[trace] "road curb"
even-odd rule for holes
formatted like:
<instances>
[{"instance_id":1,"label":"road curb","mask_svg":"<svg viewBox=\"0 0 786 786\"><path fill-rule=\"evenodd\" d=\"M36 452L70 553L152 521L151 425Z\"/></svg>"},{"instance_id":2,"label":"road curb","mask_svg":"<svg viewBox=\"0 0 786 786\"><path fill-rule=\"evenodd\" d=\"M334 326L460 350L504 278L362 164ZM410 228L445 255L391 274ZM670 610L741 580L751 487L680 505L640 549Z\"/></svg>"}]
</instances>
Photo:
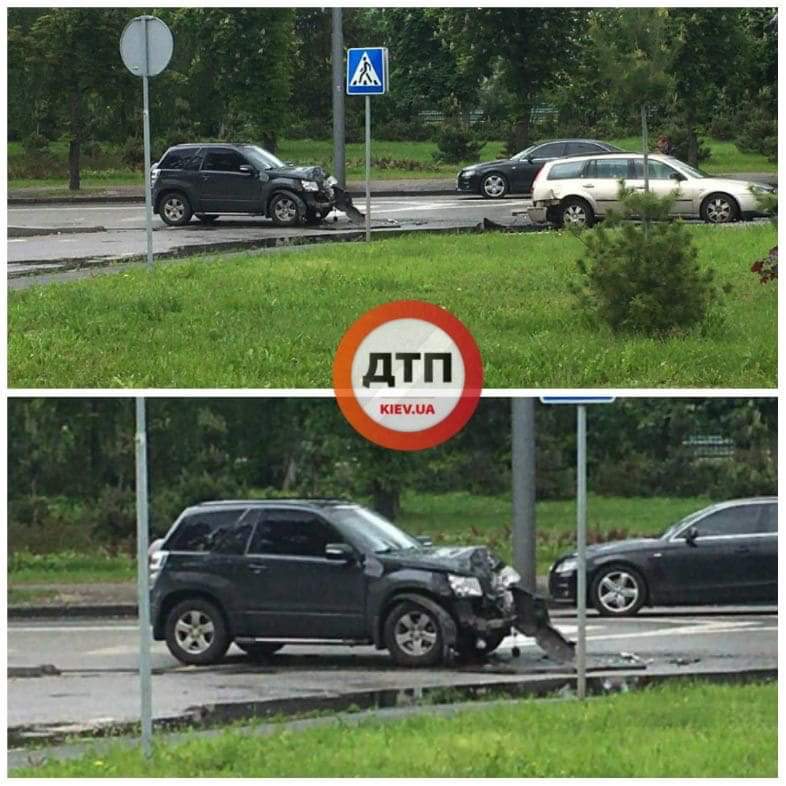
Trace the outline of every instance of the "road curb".
<instances>
[{"instance_id":1,"label":"road curb","mask_svg":"<svg viewBox=\"0 0 786 786\"><path fill-rule=\"evenodd\" d=\"M467 701L431 701L429 692L438 698L445 685L413 688L356 691L339 694L305 696L294 699L275 699L263 702L231 702L191 707L179 715L154 719L154 729L176 743L195 737L204 738L220 734L228 723L258 719L263 721L250 732L261 736L285 729L296 731L317 724L357 724L366 720L391 720L415 714L449 714L493 708L521 699L570 700L575 695L576 677L574 673L562 673L501 682L478 681L461 685L457 690L477 698ZM48 759L73 758L113 745L138 745L138 723L131 722L95 724L78 731L73 723L65 722L60 724L8 727L8 769L29 765L31 753L41 756L39 764ZM701 681L724 684L744 684L777 680L778 668L760 668L735 671L685 671L677 673L601 672L587 675L587 695L599 696L641 689L673 681ZM264 719L289 714L300 714L306 711L333 712L327 716L269 723ZM508 691L508 697L490 700L489 690ZM76 740L70 744L63 744L68 737Z\"/></svg>"},{"instance_id":2,"label":"road curb","mask_svg":"<svg viewBox=\"0 0 786 786\"><path fill-rule=\"evenodd\" d=\"M20 606L8 606L8 619L47 619L70 618L92 618L137 617L138 608L136 604L87 604L83 605Z\"/></svg>"}]
</instances>

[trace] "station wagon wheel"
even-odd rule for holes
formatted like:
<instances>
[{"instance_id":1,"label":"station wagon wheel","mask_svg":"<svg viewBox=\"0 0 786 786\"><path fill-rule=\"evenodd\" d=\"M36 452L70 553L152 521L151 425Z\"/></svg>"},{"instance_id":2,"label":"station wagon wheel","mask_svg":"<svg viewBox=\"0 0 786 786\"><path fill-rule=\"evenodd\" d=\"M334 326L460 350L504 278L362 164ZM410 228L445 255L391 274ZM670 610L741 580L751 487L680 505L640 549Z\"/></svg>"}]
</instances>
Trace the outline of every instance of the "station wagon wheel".
<instances>
[{"instance_id":1,"label":"station wagon wheel","mask_svg":"<svg viewBox=\"0 0 786 786\"><path fill-rule=\"evenodd\" d=\"M582 199L578 198L568 198L563 202L560 212L561 226L569 228L580 229L592 227L595 221L594 212L588 203Z\"/></svg>"},{"instance_id":2,"label":"station wagon wheel","mask_svg":"<svg viewBox=\"0 0 786 786\"><path fill-rule=\"evenodd\" d=\"M602 570L596 577L592 585L591 599L593 605L602 616L630 616L636 614L643 604L645 599L645 587L643 579L634 569L628 567L612 566Z\"/></svg>"},{"instance_id":3,"label":"station wagon wheel","mask_svg":"<svg viewBox=\"0 0 786 786\"><path fill-rule=\"evenodd\" d=\"M723 193L714 193L706 197L701 206L701 216L706 223L721 224L730 223L738 220L739 216L739 210L736 201L728 195Z\"/></svg>"},{"instance_id":4,"label":"station wagon wheel","mask_svg":"<svg viewBox=\"0 0 786 786\"><path fill-rule=\"evenodd\" d=\"M173 607L168 614L165 629L167 646L172 654L181 662L194 665L214 664L224 656L230 642L223 616L218 608L212 603L201 598L187 599Z\"/></svg>"},{"instance_id":5,"label":"station wagon wheel","mask_svg":"<svg viewBox=\"0 0 786 786\"><path fill-rule=\"evenodd\" d=\"M300 223L302 218L301 209L296 198L285 193L275 195L270 204L270 214L275 224L279 226L294 226Z\"/></svg>"},{"instance_id":6,"label":"station wagon wheel","mask_svg":"<svg viewBox=\"0 0 786 786\"><path fill-rule=\"evenodd\" d=\"M499 199L504 197L508 190L508 184L506 178L502 175L498 173L490 173L482 178L481 183L481 194L484 198L493 199Z\"/></svg>"},{"instance_id":7,"label":"station wagon wheel","mask_svg":"<svg viewBox=\"0 0 786 786\"><path fill-rule=\"evenodd\" d=\"M443 643L444 637L440 620L434 613L424 607L411 602L405 602L394 608L385 620L384 635L385 644L395 662L399 665L413 667L435 665L441 661L443 654Z\"/></svg>"},{"instance_id":8,"label":"station wagon wheel","mask_svg":"<svg viewBox=\"0 0 786 786\"><path fill-rule=\"evenodd\" d=\"M163 195L159 204L159 213L162 219L167 225L174 226L179 226L187 224L190 220L192 216L192 210L189 202L185 195L179 192L170 192Z\"/></svg>"}]
</instances>

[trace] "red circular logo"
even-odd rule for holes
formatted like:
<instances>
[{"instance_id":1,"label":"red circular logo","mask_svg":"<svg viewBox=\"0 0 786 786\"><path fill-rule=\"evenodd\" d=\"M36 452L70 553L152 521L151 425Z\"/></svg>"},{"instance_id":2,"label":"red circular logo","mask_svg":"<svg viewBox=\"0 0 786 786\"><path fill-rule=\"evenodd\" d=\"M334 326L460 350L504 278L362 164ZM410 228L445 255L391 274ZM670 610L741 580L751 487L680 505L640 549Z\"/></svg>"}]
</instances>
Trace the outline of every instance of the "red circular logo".
<instances>
[{"instance_id":1,"label":"red circular logo","mask_svg":"<svg viewBox=\"0 0 786 786\"><path fill-rule=\"evenodd\" d=\"M369 440L384 447L399 450L420 450L443 443L464 427L476 409L483 385L483 368L479 350L471 334L457 318L442 308L422 301L406 300L385 304L368 311L353 324L341 339L333 365L333 383L338 405L351 425Z\"/></svg>"}]
</instances>

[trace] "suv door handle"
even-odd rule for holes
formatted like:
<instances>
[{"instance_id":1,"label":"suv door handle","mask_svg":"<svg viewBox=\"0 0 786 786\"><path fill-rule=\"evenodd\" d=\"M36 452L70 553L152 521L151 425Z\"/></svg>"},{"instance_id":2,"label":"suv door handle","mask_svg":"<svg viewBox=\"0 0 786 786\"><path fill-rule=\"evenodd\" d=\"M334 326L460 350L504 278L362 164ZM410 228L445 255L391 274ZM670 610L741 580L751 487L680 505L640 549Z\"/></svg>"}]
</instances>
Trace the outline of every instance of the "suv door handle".
<instances>
[{"instance_id":1,"label":"suv door handle","mask_svg":"<svg viewBox=\"0 0 786 786\"><path fill-rule=\"evenodd\" d=\"M249 568L252 572L256 573L260 573L268 569L266 564L260 563L250 563Z\"/></svg>"}]
</instances>

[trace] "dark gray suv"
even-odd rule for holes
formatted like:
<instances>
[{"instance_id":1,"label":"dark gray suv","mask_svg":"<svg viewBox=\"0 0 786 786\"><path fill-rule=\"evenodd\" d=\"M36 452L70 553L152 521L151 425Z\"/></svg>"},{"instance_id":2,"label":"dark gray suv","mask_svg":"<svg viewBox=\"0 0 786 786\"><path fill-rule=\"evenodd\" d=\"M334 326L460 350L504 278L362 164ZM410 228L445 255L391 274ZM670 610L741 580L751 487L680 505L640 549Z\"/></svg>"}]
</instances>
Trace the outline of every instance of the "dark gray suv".
<instances>
[{"instance_id":1,"label":"dark gray suv","mask_svg":"<svg viewBox=\"0 0 786 786\"><path fill-rule=\"evenodd\" d=\"M270 656L286 644L333 643L372 644L389 651L396 663L405 666L430 666L444 661L451 653L474 655L492 652L515 627L571 655L571 646L549 627L545 603L517 587L520 576L481 547L436 547L410 536L372 510L341 500L214 501L185 509L165 537L151 546L151 604L155 640L165 640L173 656L187 664L211 664L221 659L233 641L250 656Z\"/></svg>"},{"instance_id":2,"label":"dark gray suv","mask_svg":"<svg viewBox=\"0 0 786 786\"><path fill-rule=\"evenodd\" d=\"M335 207L334 179L317 166L294 166L285 163L261 147L249 144L184 144L171 147L151 170L153 209L170 226L186 225L194 215L204 223L213 223L221 214L248 214L269 217L278 225L289 227L304 223L317 223Z\"/></svg>"}]
</instances>

